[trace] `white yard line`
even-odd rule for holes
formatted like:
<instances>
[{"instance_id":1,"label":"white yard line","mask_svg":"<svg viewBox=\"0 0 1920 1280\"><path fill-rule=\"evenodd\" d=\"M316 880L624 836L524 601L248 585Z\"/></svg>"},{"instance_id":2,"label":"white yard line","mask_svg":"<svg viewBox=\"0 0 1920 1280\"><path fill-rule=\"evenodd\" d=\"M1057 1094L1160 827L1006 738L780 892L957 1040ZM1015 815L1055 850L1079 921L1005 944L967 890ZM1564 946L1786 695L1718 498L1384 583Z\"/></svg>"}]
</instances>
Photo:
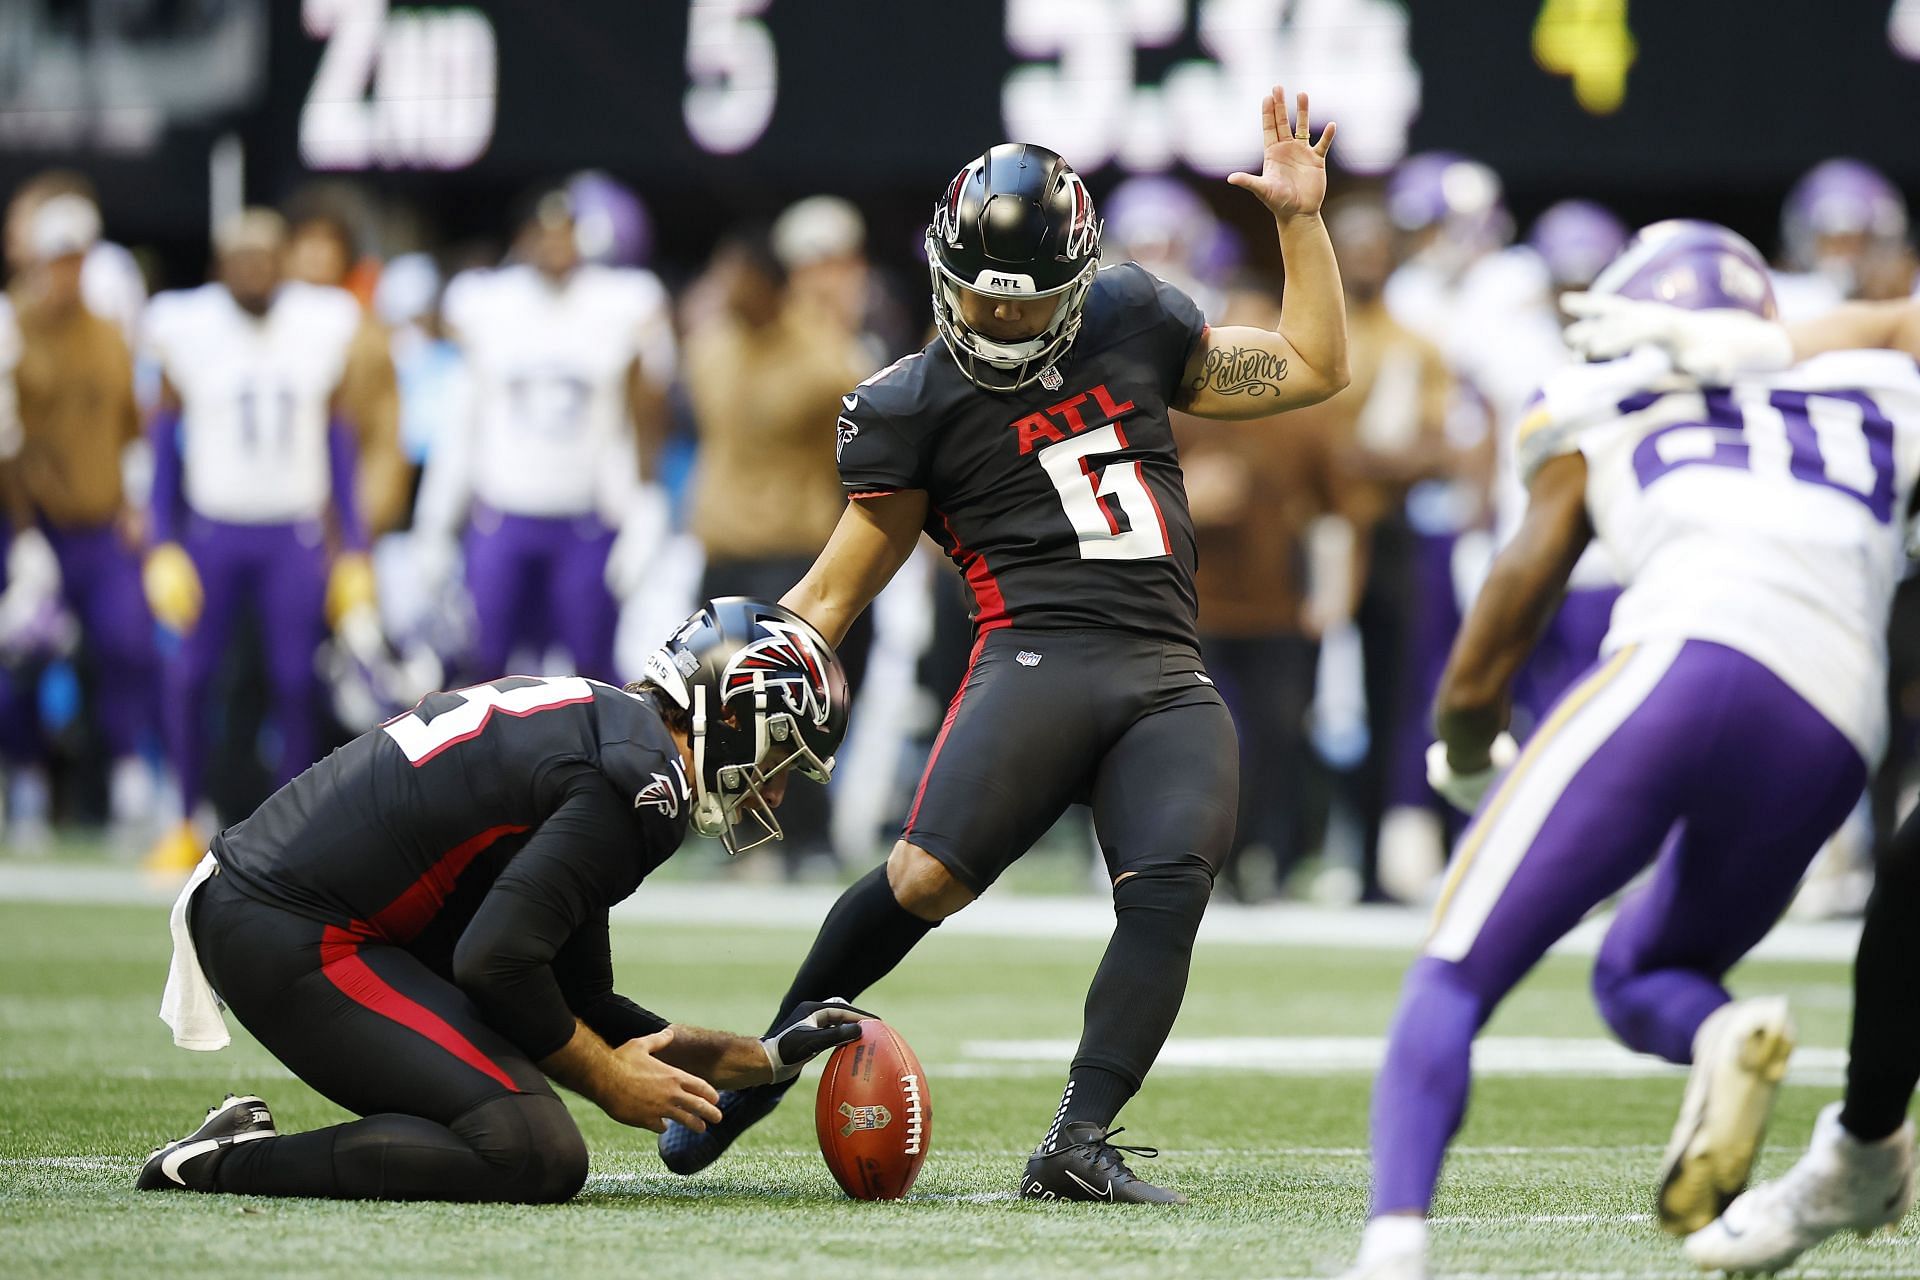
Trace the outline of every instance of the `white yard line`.
<instances>
[{"instance_id":1,"label":"white yard line","mask_svg":"<svg viewBox=\"0 0 1920 1280\"><path fill-rule=\"evenodd\" d=\"M1216 901L1202 925L1202 939L1213 943L1397 952L1413 952L1425 937L1428 919L1424 910L1391 907L1337 908L1290 904L1253 906ZM614 910L614 918L629 922L811 930L839 895L834 887L671 883L648 885ZM133 869L0 860L0 901L169 906L181 880L149 877ZM946 921L941 933L1023 938L1104 939L1112 931L1112 904L1101 896L991 895ZM1782 960L1848 962L1853 958L1858 935L1858 922L1788 922L1776 928L1755 955ZM1606 927L1604 917L1585 923L1556 949L1566 955L1593 956Z\"/></svg>"},{"instance_id":2,"label":"white yard line","mask_svg":"<svg viewBox=\"0 0 1920 1280\"><path fill-rule=\"evenodd\" d=\"M1377 1072L1384 1060L1386 1041L1381 1037L1177 1037L1167 1042L1154 1066L1157 1073L1228 1070L1287 1075ZM1495 1036L1476 1041L1473 1056L1474 1071L1480 1076L1680 1077L1686 1069L1632 1052L1607 1040ZM980 1040L964 1042L960 1051L967 1062L945 1065L929 1075L988 1075L987 1064L1051 1065L1054 1069L1071 1060L1078 1042L1064 1039ZM1845 1050L1810 1046L1797 1050L1788 1074L1791 1083L1830 1086L1842 1082L1846 1063Z\"/></svg>"}]
</instances>

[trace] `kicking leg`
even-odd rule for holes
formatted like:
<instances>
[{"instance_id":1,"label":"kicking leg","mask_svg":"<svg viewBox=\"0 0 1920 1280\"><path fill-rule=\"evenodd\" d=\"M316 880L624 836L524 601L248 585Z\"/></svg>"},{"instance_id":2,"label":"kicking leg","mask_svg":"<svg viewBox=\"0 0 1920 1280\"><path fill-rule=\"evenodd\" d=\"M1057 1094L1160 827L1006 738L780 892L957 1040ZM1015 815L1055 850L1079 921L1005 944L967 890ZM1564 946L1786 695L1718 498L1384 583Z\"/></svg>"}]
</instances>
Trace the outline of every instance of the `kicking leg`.
<instances>
[{"instance_id":1,"label":"kicking leg","mask_svg":"<svg viewBox=\"0 0 1920 1280\"><path fill-rule=\"evenodd\" d=\"M902 838L883 868L877 868L841 894L769 1025L776 1030L801 1002L839 996L852 999L890 972L938 921L974 899L1056 821L1084 780L1061 767L1061 761L1085 757L1085 718L1061 723L1065 740L1020 730L1043 688L1015 658L1020 646L1009 630L983 634L936 740ZM674 1172L693 1173L713 1162L741 1132L770 1112L790 1083L721 1095L720 1106L727 1119L700 1134L671 1123L658 1144L662 1159Z\"/></svg>"}]
</instances>

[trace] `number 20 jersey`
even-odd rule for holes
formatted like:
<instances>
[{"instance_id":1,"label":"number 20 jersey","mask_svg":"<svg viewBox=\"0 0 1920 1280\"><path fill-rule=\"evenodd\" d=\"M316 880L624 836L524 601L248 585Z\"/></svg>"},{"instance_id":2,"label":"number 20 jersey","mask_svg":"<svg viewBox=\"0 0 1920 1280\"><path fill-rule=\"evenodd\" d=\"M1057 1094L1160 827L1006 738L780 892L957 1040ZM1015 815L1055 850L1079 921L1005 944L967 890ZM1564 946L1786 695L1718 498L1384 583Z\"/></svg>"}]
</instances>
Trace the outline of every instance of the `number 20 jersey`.
<instances>
[{"instance_id":1,"label":"number 20 jersey","mask_svg":"<svg viewBox=\"0 0 1920 1280\"><path fill-rule=\"evenodd\" d=\"M1101 269L1087 297L1082 328L1067 356L1039 381L1011 394L988 392L966 380L940 340L876 375L843 399L836 444L843 485L853 500L918 488L930 496L927 530L963 571L975 597L975 628L1115 629L1165 641L1195 643L1195 540L1167 412L1186 362L1205 325L1192 300L1135 264Z\"/></svg>"},{"instance_id":2,"label":"number 20 jersey","mask_svg":"<svg viewBox=\"0 0 1920 1280\"><path fill-rule=\"evenodd\" d=\"M1885 740L1886 626L1891 597L1903 571L1916 478L1920 476L1920 367L1902 353L1852 351L1823 355L1782 373L1741 379L1723 389L1657 381L1661 358L1649 351L1607 364L1568 368L1549 382L1521 427L1516 456L1528 481L1551 456L1577 451L1588 460L1587 509L1597 537L1620 567L1626 587L1615 608L1604 652L1645 640L1687 638L1723 643L1763 663L1853 740L1868 761L1876 760Z\"/></svg>"}]
</instances>

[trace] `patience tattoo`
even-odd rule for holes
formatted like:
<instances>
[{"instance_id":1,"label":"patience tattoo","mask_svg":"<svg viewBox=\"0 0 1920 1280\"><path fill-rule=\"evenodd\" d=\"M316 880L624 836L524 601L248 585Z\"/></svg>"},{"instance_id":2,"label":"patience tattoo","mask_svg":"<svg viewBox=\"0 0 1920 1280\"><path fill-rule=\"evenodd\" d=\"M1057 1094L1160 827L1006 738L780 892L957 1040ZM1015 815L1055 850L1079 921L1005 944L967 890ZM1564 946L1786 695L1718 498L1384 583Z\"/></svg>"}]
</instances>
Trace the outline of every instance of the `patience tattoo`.
<instances>
[{"instance_id":1,"label":"patience tattoo","mask_svg":"<svg viewBox=\"0 0 1920 1280\"><path fill-rule=\"evenodd\" d=\"M1288 372L1288 361L1270 352L1254 348L1213 348L1207 352L1200 375L1190 385L1190 396L1206 390L1225 396L1243 395L1254 398L1277 393Z\"/></svg>"}]
</instances>

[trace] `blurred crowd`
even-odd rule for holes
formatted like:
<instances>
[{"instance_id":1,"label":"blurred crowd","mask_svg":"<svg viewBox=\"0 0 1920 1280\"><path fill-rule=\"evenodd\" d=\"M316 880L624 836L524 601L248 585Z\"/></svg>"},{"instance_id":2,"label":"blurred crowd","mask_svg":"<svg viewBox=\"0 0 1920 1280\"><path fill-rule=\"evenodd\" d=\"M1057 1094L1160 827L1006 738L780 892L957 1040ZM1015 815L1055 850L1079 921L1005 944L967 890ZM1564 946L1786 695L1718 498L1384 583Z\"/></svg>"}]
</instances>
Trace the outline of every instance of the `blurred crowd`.
<instances>
[{"instance_id":1,"label":"blurred crowd","mask_svg":"<svg viewBox=\"0 0 1920 1280\"><path fill-rule=\"evenodd\" d=\"M702 596L784 594L824 544L843 506L834 458L839 397L929 336L916 266L870 250L860 209L833 195L800 200L768 224L732 230L700 265L659 256L644 202L606 174L586 173L535 195L512 218L505 245L411 248L419 239L350 188L326 187L217 226L205 285L156 293L80 176L52 171L9 194L0 321L0 747L7 849L30 854L66 828L102 828L112 848L187 867L211 835L334 744L405 708L427 690L513 671L632 679L647 651ZM1329 402L1273 422L1175 422L1200 549L1200 617L1206 660L1240 728L1243 782L1239 835L1220 887L1239 899L1422 900L1442 867L1455 817L1425 786L1426 709L1461 615L1525 501L1505 444L1536 386L1565 359L1558 296L1589 284L1630 231L1600 204L1570 198L1545 209L1519 238L1495 172L1459 154L1424 153L1328 205L1349 304L1352 386ZM769 875L833 874L889 843L969 646L966 586L928 543L845 646L859 711L831 791L796 788ZM1835 159L1805 175L1783 207L1776 292L1790 320L1857 298L1906 297L1917 281L1904 199L1866 165ZM1271 324L1282 288L1191 184L1147 176L1096 189L1110 257L1137 260L1193 295L1213 322ZM1812 911L1848 911L1864 900L1876 834L1892 831L1920 726L1920 589L1896 603L1893 633L1894 744L1870 800L1830 849L1805 895ZM1616 592L1610 567L1591 552L1519 684L1516 736L1594 659Z\"/></svg>"}]
</instances>

